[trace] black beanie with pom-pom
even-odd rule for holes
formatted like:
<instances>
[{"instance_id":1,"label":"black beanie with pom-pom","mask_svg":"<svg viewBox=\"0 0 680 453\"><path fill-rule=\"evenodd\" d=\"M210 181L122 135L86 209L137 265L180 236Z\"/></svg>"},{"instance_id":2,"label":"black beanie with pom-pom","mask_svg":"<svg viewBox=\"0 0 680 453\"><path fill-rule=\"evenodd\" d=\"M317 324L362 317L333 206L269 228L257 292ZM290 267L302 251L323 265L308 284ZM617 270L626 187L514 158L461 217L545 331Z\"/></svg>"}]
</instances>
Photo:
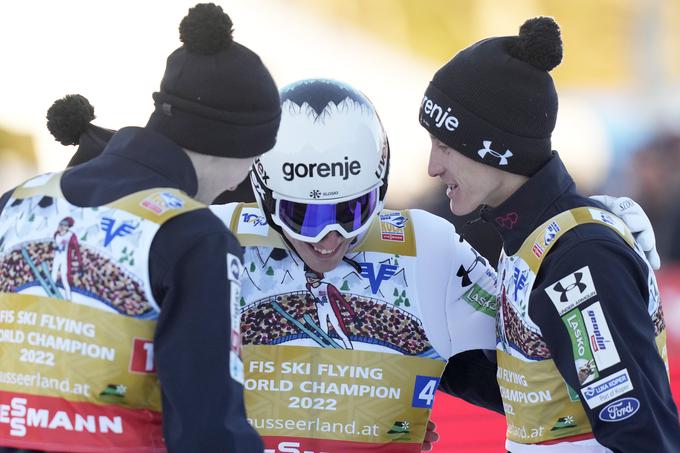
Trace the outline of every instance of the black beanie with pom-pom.
<instances>
[{"instance_id":1,"label":"black beanie with pom-pom","mask_svg":"<svg viewBox=\"0 0 680 453\"><path fill-rule=\"evenodd\" d=\"M54 102L47 112L47 125L48 129L55 139L64 145L78 145L78 149L71 159L67 166L71 167L83 163L99 155L115 131L96 126L90 122L95 119L94 108L84 96L77 94L66 96Z\"/></svg>"},{"instance_id":2,"label":"black beanie with pom-pom","mask_svg":"<svg viewBox=\"0 0 680 453\"><path fill-rule=\"evenodd\" d=\"M258 56L250 50L232 39L232 21L222 8L212 3L195 5L180 24L180 39L183 44L169 56L159 92L154 93L155 109L150 118L147 127L160 132L182 147L198 153L224 157L246 158L259 155L269 150L274 146L281 114L278 90L270 74Z\"/></svg>"},{"instance_id":3,"label":"black beanie with pom-pom","mask_svg":"<svg viewBox=\"0 0 680 453\"><path fill-rule=\"evenodd\" d=\"M513 173L531 176L551 158L551 135L555 125L558 107L558 97L549 71L561 63L563 50L559 26L552 18L538 17L526 21L520 28L519 36L498 37L485 39L463 50L436 72L426 91L420 107L419 119L422 126L442 142L471 159Z\"/></svg>"}]
</instances>

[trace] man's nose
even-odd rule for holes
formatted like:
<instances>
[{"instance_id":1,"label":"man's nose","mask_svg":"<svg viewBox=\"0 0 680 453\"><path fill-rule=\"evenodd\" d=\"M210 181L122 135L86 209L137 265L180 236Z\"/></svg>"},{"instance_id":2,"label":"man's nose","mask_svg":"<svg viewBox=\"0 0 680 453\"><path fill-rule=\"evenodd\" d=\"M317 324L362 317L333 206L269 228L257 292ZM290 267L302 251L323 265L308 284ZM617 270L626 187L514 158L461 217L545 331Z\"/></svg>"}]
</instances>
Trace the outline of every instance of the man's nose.
<instances>
[{"instance_id":1,"label":"man's nose","mask_svg":"<svg viewBox=\"0 0 680 453\"><path fill-rule=\"evenodd\" d=\"M433 149L434 147L430 150L430 154L428 162L428 173L430 177L436 177L441 174L443 169L441 164L440 159L437 155L437 151Z\"/></svg>"},{"instance_id":2,"label":"man's nose","mask_svg":"<svg viewBox=\"0 0 680 453\"><path fill-rule=\"evenodd\" d=\"M331 231L320 240L318 244L320 247L328 249L333 249L339 245L342 242L343 238L337 231Z\"/></svg>"}]
</instances>

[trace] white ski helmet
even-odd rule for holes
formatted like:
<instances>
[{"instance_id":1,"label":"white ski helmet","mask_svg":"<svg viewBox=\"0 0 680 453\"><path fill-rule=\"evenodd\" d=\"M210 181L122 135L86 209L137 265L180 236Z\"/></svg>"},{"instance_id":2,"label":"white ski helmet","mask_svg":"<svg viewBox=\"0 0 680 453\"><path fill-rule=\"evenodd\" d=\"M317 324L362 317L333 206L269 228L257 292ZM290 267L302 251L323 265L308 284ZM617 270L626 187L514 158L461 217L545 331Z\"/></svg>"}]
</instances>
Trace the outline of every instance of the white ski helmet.
<instances>
[{"instance_id":1,"label":"white ski helmet","mask_svg":"<svg viewBox=\"0 0 680 453\"><path fill-rule=\"evenodd\" d=\"M389 166L389 146L385 132L373 105L362 93L347 84L328 79L307 79L289 85L280 90L282 117L276 143L273 149L255 160L251 177L254 193L270 225L278 231L283 230L295 239L316 243L332 230L348 238L354 237L366 230L375 216L382 208L386 191Z\"/></svg>"}]
</instances>

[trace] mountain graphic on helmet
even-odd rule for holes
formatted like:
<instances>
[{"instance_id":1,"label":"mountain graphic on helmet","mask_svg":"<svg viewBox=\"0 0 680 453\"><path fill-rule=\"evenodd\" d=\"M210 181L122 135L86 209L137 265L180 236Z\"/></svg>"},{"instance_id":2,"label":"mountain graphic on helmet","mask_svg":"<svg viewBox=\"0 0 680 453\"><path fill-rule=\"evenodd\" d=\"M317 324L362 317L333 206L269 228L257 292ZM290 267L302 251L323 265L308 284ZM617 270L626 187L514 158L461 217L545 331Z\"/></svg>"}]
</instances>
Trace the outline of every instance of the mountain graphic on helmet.
<instances>
[{"instance_id":1,"label":"mountain graphic on helmet","mask_svg":"<svg viewBox=\"0 0 680 453\"><path fill-rule=\"evenodd\" d=\"M371 111L373 107L370 101L361 93L342 83L333 80L321 79L306 79L287 86L282 90L280 95L282 104L286 106L287 102L290 109L296 106L301 109L304 106L316 115L315 120L324 117L324 113L330 108L340 106L343 102L355 104L352 107L359 109L363 107Z\"/></svg>"}]
</instances>

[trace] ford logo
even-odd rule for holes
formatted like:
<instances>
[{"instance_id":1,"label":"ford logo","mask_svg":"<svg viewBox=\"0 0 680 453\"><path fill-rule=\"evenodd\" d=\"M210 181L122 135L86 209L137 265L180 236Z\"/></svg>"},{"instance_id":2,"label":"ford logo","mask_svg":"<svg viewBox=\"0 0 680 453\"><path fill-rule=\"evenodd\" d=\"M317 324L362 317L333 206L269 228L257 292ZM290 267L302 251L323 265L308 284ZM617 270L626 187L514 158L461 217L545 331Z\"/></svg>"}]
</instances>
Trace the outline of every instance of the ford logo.
<instances>
[{"instance_id":1,"label":"ford logo","mask_svg":"<svg viewBox=\"0 0 680 453\"><path fill-rule=\"evenodd\" d=\"M623 398L613 402L603 408L599 414L599 419L605 422L617 422L628 418L634 415L638 411L640 404L636 398L632 398Z\"/></svg>"}]
</instances>

